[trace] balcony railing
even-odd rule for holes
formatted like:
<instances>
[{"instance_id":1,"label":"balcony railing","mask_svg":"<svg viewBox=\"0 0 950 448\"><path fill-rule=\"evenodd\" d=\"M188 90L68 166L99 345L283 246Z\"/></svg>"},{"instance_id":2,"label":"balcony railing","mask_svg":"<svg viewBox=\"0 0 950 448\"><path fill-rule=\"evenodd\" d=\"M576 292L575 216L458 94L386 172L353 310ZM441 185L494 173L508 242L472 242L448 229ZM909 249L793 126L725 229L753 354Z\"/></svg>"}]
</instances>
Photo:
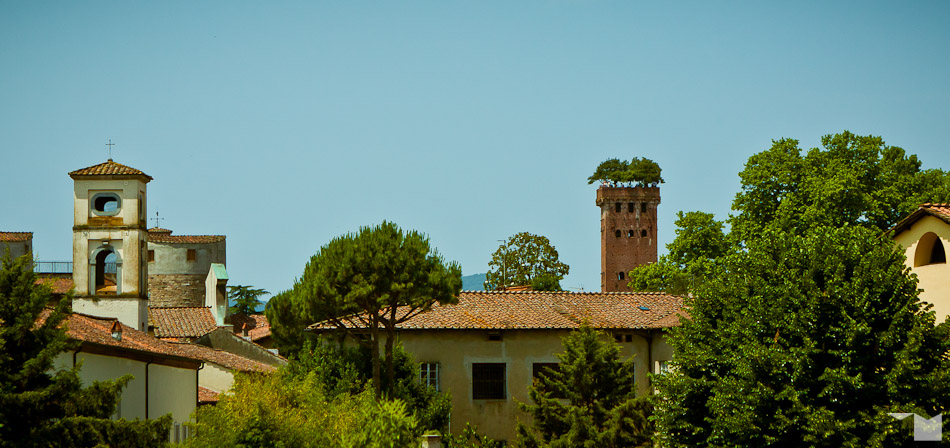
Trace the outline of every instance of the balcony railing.
<instances>
[{"instance_id":1,"label":"balcony railing","mask_svg":"<svg viewBox=\"0 0 950 448\"><path fill-rule=\"evenodd\" d=\"M65 261L36 261L34 264L34 273L53 274L71 274L73 271L73 262ZM104 273L108 274L115 274L117 271L117 264L113 262L111 263L105 263Z\"/></svg>"}]
</instances>

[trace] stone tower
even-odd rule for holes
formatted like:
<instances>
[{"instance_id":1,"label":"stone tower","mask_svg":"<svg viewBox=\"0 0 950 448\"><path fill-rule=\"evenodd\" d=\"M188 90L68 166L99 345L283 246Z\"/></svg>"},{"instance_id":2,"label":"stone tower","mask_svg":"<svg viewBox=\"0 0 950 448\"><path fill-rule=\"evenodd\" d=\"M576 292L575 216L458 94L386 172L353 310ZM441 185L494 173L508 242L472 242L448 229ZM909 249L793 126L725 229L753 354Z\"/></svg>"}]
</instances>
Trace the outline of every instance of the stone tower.
<instances>
[{"instance_id":1,"label":"stone tower","mask_svg":"<svg viewBox=\"0 0 950 448\"><path fill-rule=\"evenodd\" d=\"M596 204L601 210L601 292L613 292L632 291L627 286L629 271L635 267L657 262L657 208L660 202L659 187L612 187L604 185L597 190Z\"/></svg>"},{"instance_id":2,"label":"stone tower","mask_svg":"<svg viewBox=\"0 0 950 448\"><path fill-rule=\"evenodd\" d=\"M144 255L147 244L146 215L146 184L153 179L142 171L117 163L110 159L106 162L68 173L74 181L73 273L75 288L73 307L75 312L104 317L114 317L128 326L143 331L147 330L148 315L147 282L147 263Z\"/></svg>"}]
</instances>

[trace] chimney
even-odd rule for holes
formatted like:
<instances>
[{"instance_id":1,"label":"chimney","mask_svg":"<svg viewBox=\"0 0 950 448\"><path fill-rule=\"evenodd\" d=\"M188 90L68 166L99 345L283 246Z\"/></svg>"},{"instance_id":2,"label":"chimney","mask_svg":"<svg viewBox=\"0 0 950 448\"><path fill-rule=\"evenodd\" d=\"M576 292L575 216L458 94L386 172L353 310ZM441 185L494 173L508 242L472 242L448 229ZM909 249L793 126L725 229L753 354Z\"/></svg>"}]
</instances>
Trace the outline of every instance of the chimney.
<instances>
[{"instance_id":1,"label":"chimney","mask_svg":"<svg viewBox=\"0 0 950 448\"><path fill-rule=\"evenodd\" d=\"M111 328L111 337L117 341L121 341L122 337L122 330L121 325L118 321L114 321Z\"/></svg>"},{"instance_id":2,"label":"chimney","mask_svg":"<svg viewBox=\"0 0 950 448\"><path fill-rule=\"evenodd\" d=\"M248 323L244 322L241 327L242 337L245 339L250 340L249 335Z\"/></svg>"}]
</instances>

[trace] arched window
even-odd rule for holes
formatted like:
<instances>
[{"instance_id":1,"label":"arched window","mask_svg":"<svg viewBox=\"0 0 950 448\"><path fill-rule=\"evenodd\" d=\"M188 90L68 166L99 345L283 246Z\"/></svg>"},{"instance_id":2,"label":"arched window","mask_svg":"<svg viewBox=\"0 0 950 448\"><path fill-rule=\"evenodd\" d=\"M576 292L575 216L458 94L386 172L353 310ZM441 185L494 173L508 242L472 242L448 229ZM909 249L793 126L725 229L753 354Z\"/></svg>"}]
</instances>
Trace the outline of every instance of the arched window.
<instances>
[{"instance_id":1,"label":"arched window","mask_svg":"<svg viewBox=\"0 0 950 448\"><path fill-rule=\"evenodd\" d=\"M647 230L645 229L641 229L641 237L645 238L646 236L647 238Z\"/></svg>"},{"instance_id":2,"label":"arched window","mask_svg":"<svg viewBox=\"0 0 950 448\"><path fill-rule=\"evenodd\" d=\"M627 236L630 238L634 237L635 235L635 231L633 230L628 230Z\"/></svg>"},{"instance_id":3,"label":"arched window","mask_svg":"<svg viewBox=\"0 0 950 448\"><path fill-rule=\"evenodd\" d=\"M625 276L624 272L622 271L620 272L618 272L618 280L624 280Z\"/></svg>"},{"instance_id":4,"label":"arched window","mask_svg":"<svg viewBox=\"0 0 950 448\"><path fill-rule=\"evenodd\" d=\"M941 239L934 232L928 232L918 241L914 258L914 267L940 263L946 263L946 252Z\"/></svg>"},{"instance_id":5,"label":"arched window","mask_svg":"<svg viewBox=\"0 0 950 448\"><path fill-rule=\"evenodd\" d=\"M121 270L122 263L116 250L108 245L105 244L96 250L90 260L90 280L91 292L97 295L114 295L122 293L121 286Z\"/></svg>"},{"instance_id":6,"label":"arched window","mask_svg":"<svg viewBox=\"0 0 950 448\"><path fill-rule=\"evenodd\" d=\"M615 236L619 238L622 234L621 230L617 229L616 231L615 229Z\"/></svg>"}]
</instances>

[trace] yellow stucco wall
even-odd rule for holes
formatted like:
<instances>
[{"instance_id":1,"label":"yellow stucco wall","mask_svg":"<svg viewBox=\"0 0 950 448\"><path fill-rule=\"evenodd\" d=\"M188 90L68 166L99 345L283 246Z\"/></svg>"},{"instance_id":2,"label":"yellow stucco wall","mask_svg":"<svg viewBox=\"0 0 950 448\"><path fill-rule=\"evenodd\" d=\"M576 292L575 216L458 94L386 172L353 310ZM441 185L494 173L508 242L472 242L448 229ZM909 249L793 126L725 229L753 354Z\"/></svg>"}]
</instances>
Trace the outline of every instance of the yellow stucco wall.
<instances>
[{"instance_id":1,"label":"yellow stucco wall","mask_svg":"<svg viewBox=\"0 0 950 448\"><path fill-rule=\"evenodd\" d=\"M894 237L895 242L903 248L907 257L906 264L918 278L918 286L922 291L920 295L922 300L933 304L937 322L942 322L950 313L950 266L946 263L941 263L918 266L914 266L921 239L930 232L934 233L942 241L946 253L950 254L950 224L932 216L925 216L915 222L907 229ZM922 250L930 250L929 247Z\"/></svg>"},{"instance_id":2,"label":"yellow stucco wall","mask_svg":"<svg viewBox=\"0 0 950 448\"><path fill-rule=\"evenodd\" d=\"M563 352L562 338L568 334L568 330L509 330L502 333L502 341L488 341L488 332L479 330L429 330L402 332L399 336L401 342L419 363L439 363L441 390L451 393L453 408L449 431L456 434L465 428L466 421L478 426L479 432L496 439L514 441L518 421L530 424L530 417L519 409L517 402L530 403L528 388L532 380L533 363L554 363L558 360L553 354ZM644 332L621 331L622 335L630 334L632 342L621 342L621 354L625 359L633 355L638 393L646 393L650 390L647 378L648 367L658 363L657 355L671 358L671 350L663 337L656 332L650 342ZM507 398L503 400L476 400L472 398L472 363L506 363ZM655 356L651 356L649 349L652 345Z\"/></svg>"},{"instance_id":3,"label":"yellow stucco wall","mask_svg":"<svg viewBox=\"0 0 950 448\"><path fill-rule=\"evenodd\" d=\"M230 369L210 362L206 362L201 370L199 370L199 385L219 393L227 392L233 384L234 380L234 374Z\"/></svg>"}]
</instances>

